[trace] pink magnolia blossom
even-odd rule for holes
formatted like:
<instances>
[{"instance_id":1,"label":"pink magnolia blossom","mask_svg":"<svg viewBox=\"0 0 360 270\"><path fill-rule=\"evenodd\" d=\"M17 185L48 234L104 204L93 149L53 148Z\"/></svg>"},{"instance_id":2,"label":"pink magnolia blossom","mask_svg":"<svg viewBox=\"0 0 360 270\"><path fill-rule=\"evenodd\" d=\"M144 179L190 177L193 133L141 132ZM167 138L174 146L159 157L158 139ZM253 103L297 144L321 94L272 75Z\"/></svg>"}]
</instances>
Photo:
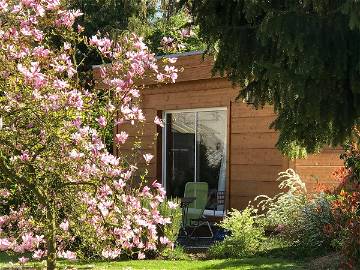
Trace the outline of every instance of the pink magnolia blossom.
<instances>
[{"instance_id":1,"label":"pink magnolia blossom","mask_svg":"<svg viewBox=\"0 0 360 270\"><path fill-rule=\"evenodd\" d=\"M20 257L18 260L20 264L24 264L28 262L29 260L29 258L24 257Z\"/></svg>"},{"instance_id":2,"label":"pink magnolia blossom","mask_svg":"<svg viewBox=\"0 0 360 270\"><path fill-rule=\"evenodd\" d=\"M148 153L146 154L143 155L143 156L146 162L146 163L150 163L150 162L153 158L154 156L152 154Z\"/></svg>"},{"instance_id":3,"label":"pink magnolia blossom","mask_svg":"<svg viewBox=\"0 0 360 270\"><path fill-rule=\"evenodd\" d=\"M21 206L0 217L0 250L21 253L32 253L33 259L41 259L50 254L46 249L46 240L44 236L49 235L43 217L47 216L49 211L43 200L56 202L55 213L57 252L60 258L76 259L76 253L64 249L72 246L82 232L82 224L86 225L86 233L96 240L96 247L89 245L90 252L111 259L117 258L120 254L137 255L139 259L145 258L145 252L161 247L159 242L168 243L166 239L159 240L158 227L169 223L171 219L160 214L159 208L165 197L165 191L158 182L150 186L140 183L138 188L133 188L132 182L143 176L137 165L142 157L128 156L120 151L118 156L112 155L105 146L103 135L107 119L115 119L116 127L128 122L136 128L145 120L145 115L140 107L142 86L137 83L146 77L158 79L166 83L176 79L178 69L172 65L176 59L164 60L165 66L157 64L158 60L148 49L142 38L132 34L113 42L109 37L95 36L89 40L91 48L110 65L100 67L100 77L88 82L82 81L82 76L76 76L78 67L73 61L78 49L77 43L84 39L82 26L78 26L78 32L73 26L77 17L82 15L80 11L64 9L60 0L30 0L8 1L0 0L1 23L0 36L1 50L6 63L0 75L3 80L2 115L4 139L10 141L13 145L0 144L0 151L5 154L12 172L34 184L38 192L33 192L31 206L27 201ZM0 190L1 199L6 203L7 199L27 193L29 187L18 181L19 189L12 189L10 194L5 190ZM52 38L53 30L63 36L63 48L54 48L48 41ZM116 144L124 144L130 135L123 131L115 136ZM172 48L177 44L170 38L165 38L163 44ZM148 164L153 159L153 154L146 154L142 156ZM106 100L100 104L97 99L101 95ZM162 121L158 118L153 121L161 127ZM96 113L107 114L96 119ZM106 85L106 91L96 86ZM11 81L11 87L6 83Z\"/></svg>"},{"instance_id":4,"label":"pink magnolia blossom","mask_svg":"<svg viewBox=\"0 0 360 270\"><path fill-rule=\"evenodd\" d=\"M32 256L34 259L39 260L43 258L45 256L46 252L42 250L35 250Z\"/></svg>"},{"instance_id":5,"label":"pink magnolia blossom","mask_svg":"<svg viewBox=\"0 0 360 270\"><path fill-rule=\"evenodd\" d=\"M67 232L69 229L69 224L68 220L64 220L59 226L62 230Z\"/></svg>"},{"instance_id":6,"label":"pink magnolia blossom","mask_svg":"<svg viewBox=\"0 0 360 270\"><path fill-rule=\"evenodd\" d=\"M115 140L117 144L121 144L119 143L123 144L125 143L129 135L126 132L122 131L120 133L115 135Z\"/></svg>"},{"instance_id":7,"label":"pink magnolia blossom","mask_svg":"<svg viewBox=\"0 0 360 270\"><path fill-rule=\"evenodd\" d=\"M168 205L170 209L176 209L179 205L178 204L171 201L168 201Z\"/></svg>"},{"instance_id":8,"label":"pink magnolia blossom","mask_svg":"<svg viewBox=\"0 0 360 270\"><path fill-rule=\"evenodd\" d=\"M7 1L3 0L1 0L0 3L0 11L4 11L4 12L8 11L8 6Z\"/></svg>"},{"instance_id":9,"label":"pink magnolia blossom","mask_svg":"<svg viewBox=\"0 0 360 270\"><path fill-rule=\"evenodd\" d=\"M20 156L20 160L24 162L26 162L30 160L30 156L28 151L22 151Z\"/></svg>"},{"instance_id":10,"label":"pink magnolia blossom","mask_svg":"<svg viewBox=\"0 0 360 270\"><path fill-rule=\"evenodd\" d=\"M145 254L143 252L139 252L138 255L138 259L141 260L145 259Z\"/></svg>"},{"instance_id":11,"label":"pink magnolia blossom","mask_svg":"<svg viewBox=\"0 0 360 270\"><path fill-rule=\"evenodd\" d=\"M64 251L59 253L59 257L62 258L69 260L76 260L76 253L68 250L66 251Z\"/></svg>"},{"instance_id":12,"label":"pink magnolia blossom","mask_svg":"<svg viewBox=\"0 0 360 270\"><path fill-rule=\"evenodd\" d=\"M161 119L157 116L155 116L154 122L155 124L161 126L159 127L164 127L164 123L163 123L162 119Z\"/></svg>"},{"instance_id":13,"label":"pink magnolia blossom","mask_svg":"<svg viewBox=\"0 0 360 270\"><path fill-rule=\"evenodd\" d=\"M164 245L167 245L172 242L168 239L168 238L164 236L165 237L160 237L159 239L160 243Z\"/></svg>"},{"instance_id":14,"label":"pink magnolia blossom","mask_svg":"<svg viewBox=\"0 0 360 270\"><path fill-rule=\"evenodd\" d=\"M177 58L173 57L169 58L168 59L169 63L173 64L177 62Z\"/></svg>"},{"instance_id":15,"label":"pink magnolia blossom","mask_svg":"<svg viewBox=\"0 0 360 270\"><path fill-rule=\"evenodd\" d=\"M6 198L10 196L11 194L8 189L2 188L4 189L0 189L0 197L2 197Z\"/></svg>"},{"instance_id":16,"label":"pink magnolia blossom","mask_svg":"<svg viewBox=\"0 0 360 270\"><path fill-rule=\"evenodd\" d=\"M1 238L0 241L0 251L4 251L8 250L11 245L11 243L8 239L4 238Z\"/></svg>"},{"instance_id":17,"label":"pink magnolia blossom","mask_svg":"<svg viewBox=\"0 0 360 270\"><path fill-rule=\"evenodd\" d=\"M101 127L105 127L107 124L106 118L104 116L100 116L98 119L98 122Z\"/></svg>"}]
</instances>

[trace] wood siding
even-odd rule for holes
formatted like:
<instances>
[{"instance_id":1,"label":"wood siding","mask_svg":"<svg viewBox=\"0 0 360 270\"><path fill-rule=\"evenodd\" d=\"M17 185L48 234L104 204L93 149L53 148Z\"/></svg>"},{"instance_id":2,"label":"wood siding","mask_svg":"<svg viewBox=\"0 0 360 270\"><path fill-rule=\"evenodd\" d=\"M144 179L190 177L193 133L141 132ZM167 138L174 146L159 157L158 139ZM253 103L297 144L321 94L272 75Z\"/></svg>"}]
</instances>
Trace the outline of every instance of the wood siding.
<instances>
[{"instance_id":1,"label":"wood siding","mask_svg":"<svg viewBox=\"0 0 360 270\"><path fill-rule=\"evenodd\" d=\"M141 153L151 153L155 156L149 168L149 178L161 180L161 166L162 162L161 151L161 131L156 140L154 135L160 131L153 123L154 117L167 110L191 109L213 107L226 107L228 111L227 186L227 208L245 208L249 201L260 194L275 195L278 191L278 183L275 181L279 172L291 167L297 170L310 186L310 189L314 188L316 183L313 179L326 183L334 184L331 175L333 170L343 165L339 158L340 149L327 149L323 153L311 156L305 160L290 161L275 148L275 144L278 138L278 133L268 127L275 117L272 107L268 106L261 110L256 110L244 103L234 101L239 89L235 88L225 79L218 77L211 78L211 71L212 61L207 57L204 62L201 55L180 57L177 65L184 68L176 84L150 85L142 93L142 104L147 120L140 132L138 127L126 127L130 134L129 143L136 140L136 131L143 141ZM132 144L128 143L115 151L129 154L132 150Z\"/></svg>"}]
</instances>

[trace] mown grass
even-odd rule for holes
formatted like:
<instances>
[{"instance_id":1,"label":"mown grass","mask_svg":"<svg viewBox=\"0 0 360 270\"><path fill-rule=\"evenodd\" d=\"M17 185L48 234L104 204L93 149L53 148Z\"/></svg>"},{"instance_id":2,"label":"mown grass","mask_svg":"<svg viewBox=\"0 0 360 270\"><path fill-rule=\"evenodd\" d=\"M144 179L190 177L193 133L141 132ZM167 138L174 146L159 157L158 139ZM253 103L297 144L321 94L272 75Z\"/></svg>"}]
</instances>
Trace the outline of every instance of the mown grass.
<instances>
[{"instance_id":1,"label":"mown grass","mask_svg":"<svg viewBox=\"0 0 360 270\"><path fill-rule=\"evenodd\" d=\"M252 258L213 260L197 260L193 259L176 261L162 260L149 260L137 261L135 260L110 262L104 261L82 262L73 262L59 261L59 269L76 269L113 270L150 270L154 269L159 270L175 270L177 269L182 270L199 269L197 270L208 269L237 269L241 270L254 269L270 269L275 270L306 269L303 262L281 258L257 257L250 257ZM17 264L11 264L9 262L15 259L5 254L1 254L0 259L0 269L40 269L44 268L44 264L42 264L31 262L22 267Z\"/></svg>"}]
</instances>

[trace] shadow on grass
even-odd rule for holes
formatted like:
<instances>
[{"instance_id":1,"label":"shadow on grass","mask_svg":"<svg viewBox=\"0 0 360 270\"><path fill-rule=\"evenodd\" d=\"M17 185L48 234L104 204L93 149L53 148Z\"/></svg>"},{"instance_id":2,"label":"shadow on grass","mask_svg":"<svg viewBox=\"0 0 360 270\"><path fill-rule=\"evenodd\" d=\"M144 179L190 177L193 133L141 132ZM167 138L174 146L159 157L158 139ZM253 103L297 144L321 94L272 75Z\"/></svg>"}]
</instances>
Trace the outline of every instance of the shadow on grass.
<instances>
[{"instance_id":1,"label":"shadow on grass","mask_svg":"<svg viewBox=\"0 0 360 270\"><path fill-rule=\"evenodd\" d=\"M260 257L253 257L255 258L233 259L223 260L218 262L214 261L215 262L211 265L211 269L267 269L280 270L301 269L305 269L305 265L303 263L291 261L291 262L285 259L278 258ZM208 269L207 266L196 268L199 269Z\"/></svg>"}]
</instances>

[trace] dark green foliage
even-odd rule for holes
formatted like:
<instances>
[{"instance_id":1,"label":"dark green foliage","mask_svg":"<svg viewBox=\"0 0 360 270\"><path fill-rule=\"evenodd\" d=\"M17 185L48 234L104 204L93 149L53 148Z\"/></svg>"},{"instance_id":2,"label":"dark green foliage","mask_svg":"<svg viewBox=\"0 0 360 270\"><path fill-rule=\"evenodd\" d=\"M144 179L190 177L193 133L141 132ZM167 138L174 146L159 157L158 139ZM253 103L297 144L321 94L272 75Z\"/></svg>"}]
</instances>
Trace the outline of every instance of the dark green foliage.
<instances>
[{"instance_id":1,"label":"dark green foliage","mask_svg":"<svg viewBox=\"0 0 360 270\"><path fill-rule=\"evenodd\" d=\"M135 16L144 21L154 15L156 11L157 0L148 0L146 1L138 0L72 0L67 2L71 8L80 9L84 14L80 19L79 24L85 27L86 35L90 36L94 35L99 31L102 33L109 33L113 35L118 34L127 29L130 17Z\"/></svg>"},{"instance_id":2,"label":"dark green foliage","mask_svg":"<svg viewBox=\"0 0 360 270\"><path fill-rule=\"evenodd\" d=\"M278 116L271 126L280 131L280 136L277 146L282 152L294 157L302 154L301 149L305 148L308 152L315 152L325 145L337 145L343 143L351 134L353 125L357 123L360 113L360 2L353 0L272 0L268 1L262 0L192 0L191 2L196 24L200 25L200 35L208 45L209 51L217 55L213 71L228 76L230 80L242 88L238 97L253 103L257 109L267 103L273 104Z\"/></svg>"}]
</instances>

